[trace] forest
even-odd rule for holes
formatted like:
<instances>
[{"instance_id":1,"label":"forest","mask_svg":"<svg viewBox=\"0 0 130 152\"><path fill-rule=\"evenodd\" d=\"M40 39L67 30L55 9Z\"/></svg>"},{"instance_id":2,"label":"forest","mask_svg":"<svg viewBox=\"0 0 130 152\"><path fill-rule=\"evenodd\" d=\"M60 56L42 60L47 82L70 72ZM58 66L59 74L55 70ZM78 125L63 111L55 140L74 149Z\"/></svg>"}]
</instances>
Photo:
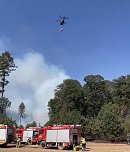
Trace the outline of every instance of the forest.
<instances>
[{"instance_id":1,"label":"forest","mask_svg":"<svg viewBox=\"0 0 130 152\"><path fill-rule=\"evenodd\" d=\"M81 125L81 133L88 139L95 139L111 141L122 141L126 140L127 133L130 133L130 75L125 76L121 76L118 78L111 80L106 80L100 75L88 75L83 78L84 84L82 85L78 80L68 79L65 80L55 88L54 93L54 98L48 101L48 112L49 118L48 122L46 122L45 126L50 125L62 125L67 124L71 125L71 124L75 125L77 124ZM9 124L17 124L15 120L13 120L6 115L6 109L11 107L11 102L8 98L3 95L9 82L7 78L8 78L10 74L18 68L15 64L13 58L10 53L6 51L0 55L0 123ZM24 117L25 107L24 103L20 103L18 110L18 114L20 117L20 119ZM35 120L32 124L36 125Z\"/></svg>"},{"instance_id":2,"label":"forest","mask_svg":"<svg viewBox=\"0 0 130 152\"><path fill-rule=\"evenodd\" d=\"M48 102L49 118L50 118L46 125L73 124L81 124L82 134L84 135L89 139L97 139L111 141L122 141L126 140L126 136L130 131L130 75L120 77L111 81L106 80L100 75L89 75L84 77L84 82L83 87L79 81L70 79L62 81L64 82L58 85L54 92L55 94L54 98Z\"/></svg>"}]
</instances>

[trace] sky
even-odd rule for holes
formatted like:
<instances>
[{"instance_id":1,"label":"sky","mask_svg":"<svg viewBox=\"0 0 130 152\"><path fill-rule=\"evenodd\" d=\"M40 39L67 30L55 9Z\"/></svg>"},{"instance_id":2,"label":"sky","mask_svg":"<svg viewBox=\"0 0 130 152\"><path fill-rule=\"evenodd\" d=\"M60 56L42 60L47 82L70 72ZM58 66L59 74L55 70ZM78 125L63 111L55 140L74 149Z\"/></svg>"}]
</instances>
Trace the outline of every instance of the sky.
<instances>
[{"instance_id":1,"label":"sky","mask_svg":"<svg viewBox=\"0 0 130 152\"><path fill-rule=\"evenodd\" d=\"M111 80L130 73L130 64L129 60L130 56L130 1L128 0L61 0L0 0L0 53L8 50L14 58L15 63L18 65L18 69L10 75L10 83L7 88L8 90L6 93L12 101L12 108L16 113L20 101L24 101L28 108L28 115L30 115L26 122L36 119L38 123L38 119L42 117L44 123L47 119L47 104L49 100L54 97L54 90L58 84L63 82L64 79L68 78L75 79L83 83L83 78L88 75L93 74L99 74L105 78L103 79ZM59 19L59 14L62 16L66 16L71 19L66 20L67 24L63 27L64 31L60 31L61 28L58 22L55 21ZM32 109L36 109L38 118L31 111ZM44 113L41 114L43 104L44 109ZM34 106L39 103L37 108Z\"/></svg>"}]
</instances>

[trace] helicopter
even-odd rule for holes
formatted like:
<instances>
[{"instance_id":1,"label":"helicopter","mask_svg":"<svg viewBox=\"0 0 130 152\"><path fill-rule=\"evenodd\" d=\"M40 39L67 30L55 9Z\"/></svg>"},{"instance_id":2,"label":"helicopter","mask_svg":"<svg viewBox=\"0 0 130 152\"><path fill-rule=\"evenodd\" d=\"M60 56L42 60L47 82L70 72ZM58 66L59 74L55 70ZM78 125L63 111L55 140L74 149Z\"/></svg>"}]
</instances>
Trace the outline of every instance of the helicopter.
<instances>
[{"instance_id":1,"label":"helicopter","mask_svg":"<svg viewBox=\"0 0 130 152\"><path fill-rule=\"evenodd\" d=\"M65 20L67 19L71 19L65 16L61 16L59 13L59 17L60 19L56 21L59 22L61 26L65 26L63 25L66 24ZM63 31L63 28L61 28L61 31Z\"/></svg>"}]
</instances>

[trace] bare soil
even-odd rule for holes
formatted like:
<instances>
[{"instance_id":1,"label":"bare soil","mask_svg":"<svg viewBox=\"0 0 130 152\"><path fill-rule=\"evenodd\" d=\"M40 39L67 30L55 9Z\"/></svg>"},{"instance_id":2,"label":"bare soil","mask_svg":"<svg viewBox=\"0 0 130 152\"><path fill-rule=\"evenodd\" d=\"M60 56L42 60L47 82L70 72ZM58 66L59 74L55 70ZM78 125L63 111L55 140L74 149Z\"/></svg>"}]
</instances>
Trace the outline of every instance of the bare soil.
<instances>
[{"instance_id":1,"label":"bare soil","mask_svg":"<svg viewBox=\"0 0 130 152\"><path fill-rule=\"evenodd\" d=\"M88 142L87 145L87 150L85 151L90 152L130 152L130 145L124 144L118 144L104 143L100 143ZM19 148L15 148L15 146L13 145L8 145L8 146L4 148L0 148L0 152L73 152L69 150L65 150L51 149L44 149L36 145L28 146L25 145L24 147L23 145Z\"/></svg>"}]
</instances>

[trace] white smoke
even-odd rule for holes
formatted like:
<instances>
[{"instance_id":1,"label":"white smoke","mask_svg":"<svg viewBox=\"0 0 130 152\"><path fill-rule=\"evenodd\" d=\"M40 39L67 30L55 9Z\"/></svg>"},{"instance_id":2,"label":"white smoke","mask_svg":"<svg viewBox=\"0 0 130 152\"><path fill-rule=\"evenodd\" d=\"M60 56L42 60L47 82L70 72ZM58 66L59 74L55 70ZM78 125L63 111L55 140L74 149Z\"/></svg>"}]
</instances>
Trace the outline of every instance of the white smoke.
<instances>
[{"instance_id":1,"label":"white smoke","mask_svg":"<svg viewBox=\"0 0 130 152\"><path fill-rule=\"evenodd\" d=\"M54 97L54 90L58 84L62 83L64 79L68 79L70 77L69 76L65 74L64 70L57 67L56 66L47 64L44 59L42 55L38 53L28 53L22 58L15 58L14 60L15 64L19 67L15 71L10 74L9 79L10 82L6 88L6 96L11 100L12 104L10 109L15 113L15 117L13 114L14 119L18 119L17 112L18 114L18 107L22 101L23 102L25 103L26 109L27 118L24 120L24 123L29 123L33 121L34 120L38 123L42 124L43 125L48 119L48 112L47 105L49 100Z\"/></svg>"}]
</instances>

